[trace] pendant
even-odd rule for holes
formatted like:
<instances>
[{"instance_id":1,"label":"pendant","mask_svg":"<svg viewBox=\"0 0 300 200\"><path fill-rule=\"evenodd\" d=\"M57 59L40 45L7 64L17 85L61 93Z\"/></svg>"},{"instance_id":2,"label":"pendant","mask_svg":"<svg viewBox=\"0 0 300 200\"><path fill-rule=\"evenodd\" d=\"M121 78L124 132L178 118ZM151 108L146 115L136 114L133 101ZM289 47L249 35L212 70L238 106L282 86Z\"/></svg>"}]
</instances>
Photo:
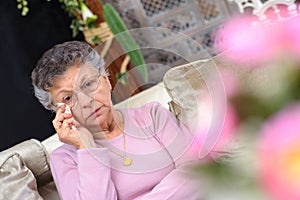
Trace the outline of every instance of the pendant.
<instances>
[{"instance_id":1,"label":"pendant","mask_svg":"<svg viewBox=\"0 0 300 200\"><path fill-rule=\"evenodd\" d=\"M124 157L123 160L123 165L126 166L130 166L132 164L133 160L132 159L128 157Z\"/></svg>"}]
</instances>

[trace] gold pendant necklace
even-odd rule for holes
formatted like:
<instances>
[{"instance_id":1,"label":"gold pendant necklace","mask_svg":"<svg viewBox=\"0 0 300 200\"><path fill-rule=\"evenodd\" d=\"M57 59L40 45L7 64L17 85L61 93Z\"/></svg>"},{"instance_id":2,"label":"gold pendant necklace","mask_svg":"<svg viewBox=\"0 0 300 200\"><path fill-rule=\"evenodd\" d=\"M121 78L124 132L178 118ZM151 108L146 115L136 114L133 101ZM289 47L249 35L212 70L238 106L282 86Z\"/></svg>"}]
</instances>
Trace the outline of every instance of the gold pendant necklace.
<instances>
[{"instance_id":1,"label":"gold pendant necklace","mask_svg":"<svg viewBox=\"0 0 300 200\"><path fill-rule=\"evenodd\" d=\"M132 159L128 157L124 157L123 160L123 165L126 166L130 166L132 164L133 160Z\"/></svg>"},{"instance_id":2,"label":"gold pendant necklace","mask_svg":"<svg viewBox=\"0 0 300 200\"><path fill-rule=\"evenodd\" d=\"M124 149L123 164L125 166L130 166L132 164L133 160L129 157L127 157L126 148L126 141L125 134L123 131L123 141L124 141L123 145Z\"/></svg>"},{"instance_id":3,"label":"gold pendant necklace","mask_svg":"<svg viewBox=\"0 0 300 200\"><path fill-rule=\"evenodd\" d=\"M114 151L108 147L104 145L103 146L100 142L99 145L100 145L107 148L109 151L122 158L123 160L123 165L125 166L129 166L133 163L133 159L127 156L126 147L126 142L125 133L123 133L123 152L124 154L122 155L118 153L115 151Z\"/></svg>"},{"instance_id":4,"label":"gold pendant necklace","mask_svg":"<svg viewBox=\"0 0 300 200\"><path fill-rule=\"evenodd\" d=\"M122 127L123 133L122 132L123 136L123 155L120 154L101 144L100 145L105 147L110 151L116 155L122 158L123 160L123 165L125 166L129 166L133 163L133 159L127 156L126 147L126 141L125 132L123 128ZM117 114L117 118L120 119L122 118L120 111L117 111L116 114Z\"/></svg>"}]
</instances>

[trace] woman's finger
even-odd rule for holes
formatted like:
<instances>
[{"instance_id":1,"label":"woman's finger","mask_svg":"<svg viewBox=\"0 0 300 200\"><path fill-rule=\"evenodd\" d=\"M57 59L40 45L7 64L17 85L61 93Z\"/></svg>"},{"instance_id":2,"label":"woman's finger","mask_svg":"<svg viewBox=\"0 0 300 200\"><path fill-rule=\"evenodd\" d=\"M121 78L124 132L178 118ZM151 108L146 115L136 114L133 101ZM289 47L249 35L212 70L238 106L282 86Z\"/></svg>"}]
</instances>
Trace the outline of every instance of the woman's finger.
<instances>
[{"instance_id":1,"label":"woman's finger","mask_svg":"<svg viewBox=\"0 0 300 200\"><path fill-rule=\"evenodd\" d=\"M74 119L72 116L71 118L69 118L64 120L69 126L73 125Z\"/></svg>"},{"instance_id":2,"label":"woman's finger","mask_svg":"<svg viewBox=\"0 0 300 200\"><path fill-rule=\"evenodd\" d=\"M65 109L65 106L67 105L63 104L61 105L57 105L57 108L56 113L59 114L63 113Z\"/></svg>"},{"instance_id":3,"label":"woman's finger","mask_svg":"<svg viewBox=\"0 0 300 200\"><path fill-rule=\"evenodd\" d=\"M75 122L74 124L75 121L73 117L70 118L67 119L66 118L63 122L62 128L70 130L68 129L70 128L72 130L77 130L76 126L74 126Z\"/></svg>"},{"instance_id":4,"label":"woman's finger","mask_svg":"<svg viewBox=\"0 0 300 200\"><path fill-rule=\"evenodd\" d=\"M73 118L74 120L73 121L73 125L76 127L81 127L81 124L78 122Z\"/></svg>"},{"instance_id":5,"label":"woman's finger","mask_svg":"<svg viewBox=\"0 0 300 200\"><path fill-rule=\"evenodd\" d=\"M66 119L68 119L72 117L72 114L64 113L57 113L55 119L54 118L53 123L55 123L55 124L59 122L62 123L64 123L62 122Z\"/></svg>"}]
</instances>

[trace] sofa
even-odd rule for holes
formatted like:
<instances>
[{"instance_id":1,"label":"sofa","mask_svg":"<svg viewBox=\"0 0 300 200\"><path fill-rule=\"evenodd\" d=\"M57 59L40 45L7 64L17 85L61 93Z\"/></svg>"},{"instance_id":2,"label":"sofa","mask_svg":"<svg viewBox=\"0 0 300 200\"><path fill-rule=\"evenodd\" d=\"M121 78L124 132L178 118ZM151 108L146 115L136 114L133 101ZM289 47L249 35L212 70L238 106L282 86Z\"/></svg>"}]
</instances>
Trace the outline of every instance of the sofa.
<instances>
[{"instance_id":1,"label":"sofa","mask_svg":"<svg viewBox=\"0 0 300 200\"><path fill-rule=\"evenodd\" d=\"M205 104L207 95L214 89L223 87L222 81L217 70L221 67L224 68L231 68L231 64L222 55L206 60L199 60L192 63L172 68L165 74L163 81L115 105L116 108L133 107L140 106L151 101L157 101L172 112L178 119L184 123L194 124L195 115L200 112L203 107L199 106L199 99ZM57 135L54 134L43 141L39 141L33 138L22 142L1 152L0 153L0 199L38 199L53 200L60 199L51 175L49 163L49 154L62 144L58 139ZM209 86L210 79L204 78L211 75L215 76L212 87ZM234 70L234 73L239 73L239 70Z\"/></svg>"}]
</instances>

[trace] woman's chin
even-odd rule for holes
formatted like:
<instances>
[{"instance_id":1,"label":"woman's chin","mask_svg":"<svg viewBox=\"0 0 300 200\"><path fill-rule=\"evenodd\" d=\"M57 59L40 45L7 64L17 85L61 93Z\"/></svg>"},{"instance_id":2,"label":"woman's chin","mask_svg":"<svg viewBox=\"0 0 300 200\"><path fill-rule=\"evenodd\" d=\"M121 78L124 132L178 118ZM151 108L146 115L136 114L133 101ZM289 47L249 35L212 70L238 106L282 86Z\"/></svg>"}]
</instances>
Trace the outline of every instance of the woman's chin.
<instances>
[{"instance_id":1,"label":"woman's chin","mask_svg":"<svg viewBox=\"0 0 300 200\"><path fill-rule=\"evenodd\" d=\"M92 133L90 134L93 134L101 131L102 129L99 124L90 124L85 127Z\"/></svg>"},{"instance_id":2,"label":"woman's chin","mask_svg":"<svg viewBox=\"0 0 300 200\"><path fill-rule=\"evenodd\" d=\"M107 117L104 115L101 115L97 116L97 117L93 119L88 121L87 126L87 127L92 133L95 132L103 131L103 125L106 124L107 124Z\"/></svg>"}]
</instances>

